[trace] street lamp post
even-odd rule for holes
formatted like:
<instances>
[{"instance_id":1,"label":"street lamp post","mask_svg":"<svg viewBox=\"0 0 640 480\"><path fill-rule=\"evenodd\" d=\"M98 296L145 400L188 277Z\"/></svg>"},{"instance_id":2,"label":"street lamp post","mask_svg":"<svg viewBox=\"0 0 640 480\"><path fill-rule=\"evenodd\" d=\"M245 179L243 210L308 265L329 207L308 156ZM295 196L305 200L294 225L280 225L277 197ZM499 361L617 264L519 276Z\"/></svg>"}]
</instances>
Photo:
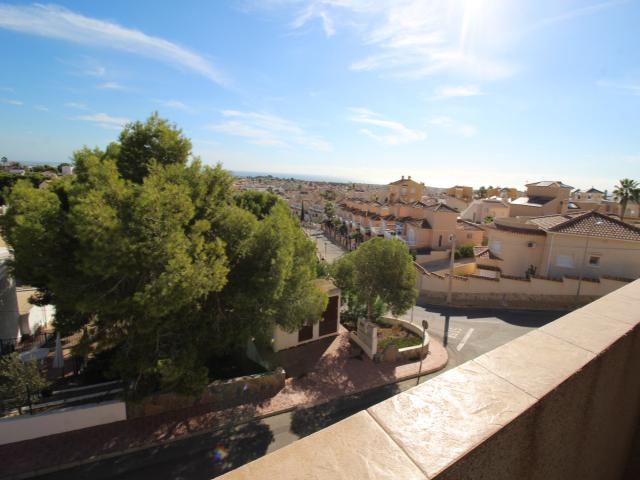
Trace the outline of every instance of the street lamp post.
<instances>
[{"instance_id":1,"label":"street lamp post","mask_svg":"<svg viewBox=\"0 0 640 480\"><path fill-rule=\"evenodd\" d=\"M451 244L450 267L448 287L446 302L447 304L451 304L452 300L452 282L454 270L455 249L456 241L456 237L453 233L449 237Z\"/></svg>"},{"instance_id":2,"label":"street lamp post","mask_svg":"<svg viewBox=\"0 0 640 480\"><path fill-rule=\"evenodd\" d=\"M325 240L324 245L324 256L326 260L327 257L327 243Z\"/></svg>"},{"instance_id":3,"label":"street lamp post","mask_svg":"<svg viewBox=\"0 0 640 480\"><path fill-rule=\"evenodd\" d=\"M579 298L581 291L581 286L583 278L586 258L591 236L596 226L604 224L600 220L593 223L588 232L580 268L578 283L575 300L575 306L577 307L579 304Z\"/></svg>"},{"instance_id":4,"label":"street lamp post","mask_svg":"<svg viewBox=\"0 0 640 480\"><path fill-rule=\"evenodd\" d=\"M423 333L422 342L424 346L425 336L426 338L426 332L429 326L428 322L426 319L422 321ZM417 385L419 384L423 363L424 358L422 355L422 350L420 353L420 361L419 370L417 378Z\"/></svg>"}]
</instances>

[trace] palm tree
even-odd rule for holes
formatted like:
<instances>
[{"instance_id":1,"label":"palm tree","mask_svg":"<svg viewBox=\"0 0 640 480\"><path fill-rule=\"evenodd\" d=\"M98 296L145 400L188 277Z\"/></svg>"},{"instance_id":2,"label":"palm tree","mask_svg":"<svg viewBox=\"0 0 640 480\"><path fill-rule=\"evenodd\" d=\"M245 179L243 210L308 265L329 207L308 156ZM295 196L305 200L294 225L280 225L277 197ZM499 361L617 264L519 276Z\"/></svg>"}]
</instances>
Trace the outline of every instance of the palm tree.
<instances>
[{"instance_id":1,"label":"palm tree","mask_svg":"<svg viewBox=\"0 0 640 480\"><path fill-rule=\"evenodd\" d=\"M620 180L613 192L614 195L622 207L621 220L624 221L624 217L627 205L630 200L640 204L640 185L637 181L627 178Z\"/></svg>"}]
</instances>

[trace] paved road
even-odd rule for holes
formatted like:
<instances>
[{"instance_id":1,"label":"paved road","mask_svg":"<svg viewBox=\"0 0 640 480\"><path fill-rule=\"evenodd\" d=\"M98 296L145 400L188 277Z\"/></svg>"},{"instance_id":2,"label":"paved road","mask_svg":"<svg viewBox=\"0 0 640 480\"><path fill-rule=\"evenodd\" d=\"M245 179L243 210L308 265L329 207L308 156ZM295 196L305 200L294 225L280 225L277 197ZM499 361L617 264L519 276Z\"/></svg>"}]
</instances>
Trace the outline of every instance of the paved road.
<instances>
[{"instance_id":1,"label":"paved road","mask_svg":"<svg viewBox=\"0 0 640 480\"><path fill-rule=\"evenodd\" d=\"M417 325L421 325L422 320L426 319L429 324L429 334L445 345L449 354L449 362L445 370L455 367L512 340L561 316L567 312L561 311L541 311L465 308L424 305L418 305L401 317Z\"/></svg>"},{"instance_id":2,"label":"paved road","mask_svg":"<svg viewBox=\"0 0 640 480\"><path fill-rule=\"evenodd\" d=\"M305 230L316 243L317 250L320 257L325 259L329 263L333 262L337 258L343 255L346 251L340 246L335 244L325 236L323 232L318 228L306 228Z\"/></svg>"},{"instance_id":3,"label":"paved road","mask_svg":"<svg viewBox=\"0 0 640 480\"><path fill-rule=\"evenodd\" d=\"M145 479L162 480L177 479L192 480L209 479L280 448L292 442L416 385L414 379L335 400L322 405L279 415L214 432L206 433L157 448L150 449L105 460L44 476L38 478L47 480L100 479L123 480ZM507 311L502 310L470 309L428 306L415 306L413 313L413 322L419 325L423 319L429 320L429 333L446 346L451 359L445 370L420 378L421 382L425 381L561 316L562 312ZM403 317L411 320L410 312Z\"/></svg>"}]
</instances>

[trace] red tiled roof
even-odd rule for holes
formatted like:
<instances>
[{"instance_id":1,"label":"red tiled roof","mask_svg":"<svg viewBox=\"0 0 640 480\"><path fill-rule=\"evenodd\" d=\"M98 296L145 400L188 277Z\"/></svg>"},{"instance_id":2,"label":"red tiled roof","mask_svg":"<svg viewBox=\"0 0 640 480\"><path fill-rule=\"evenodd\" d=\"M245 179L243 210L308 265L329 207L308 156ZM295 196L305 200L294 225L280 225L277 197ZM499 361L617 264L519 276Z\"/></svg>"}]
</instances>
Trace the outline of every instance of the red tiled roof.
<instances>
[{"instance_id":1,"label":"red tiled roof","mask_svg":"<svg viewBox=\"0 0 640 480\"><path fill-rule=\"evenodd\" d=\"M489 247L485 246L474 246L473 248L475 257L487 258L502 261L502 259L494 254L490 251Z\"/></svg>"},{"instance_id":2,"label":"red tiled roof","mask_svg":"<svg viewBox=\"0 0 640 480\"><path fill-rule=\"evenodd\" d=\"M458 213L460 213L458 209L449 206L443 203L438 203L434 205L430 205L425 208L430 209L436 212L442 210L447 210L451 212Z\"/></svg>"},{"instance_id":3,"label":"red tiled roof","mask_svg":"<svg viewBox=\"0 0 640 480\"><path fill-rule=\"evenodd\" d=\"M473 223L466 220L458 219L457 223L457 227L461 229L466 230L483 231L484 229L477 225Z\"/></svg>"},{"instance_id":4,"label":"red tiled roof","mask_svg":"<svg viewBox=\"0 0 640 480\"><path fill-rule=\"evenodd\" d=\"M621 240L640 241L640 228L631 225L624 222L600 213L593 211L580 215L547 229L552 232L605 238L609 238Z\"/></svg>"}]
</instances>

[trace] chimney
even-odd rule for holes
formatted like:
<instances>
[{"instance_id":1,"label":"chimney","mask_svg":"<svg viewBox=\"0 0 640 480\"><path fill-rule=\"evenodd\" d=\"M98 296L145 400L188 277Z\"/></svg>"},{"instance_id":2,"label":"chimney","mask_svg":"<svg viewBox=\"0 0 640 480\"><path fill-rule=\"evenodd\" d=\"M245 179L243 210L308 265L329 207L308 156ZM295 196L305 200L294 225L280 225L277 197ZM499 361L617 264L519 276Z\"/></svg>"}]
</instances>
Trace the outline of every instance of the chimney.
<instances>
[{"instance_id":1,"label":"chimney","mask_svg":"<svg viewBox=\"0 0 640 480\"><path fill-rule=\"evenodd\" d=\"M409 180L411 180L411 176L409 174L408 179Z\"/></svg>"},{"instance_id":2,"label":"chimney","mask_svg":"<svg viewBox=\"0 0 640 480\"><path fill-rule=\"evenodd\" d=\"M401 180L404 180L405 179L404 175L402 175Z\"/></svg>"}]
</instances>

